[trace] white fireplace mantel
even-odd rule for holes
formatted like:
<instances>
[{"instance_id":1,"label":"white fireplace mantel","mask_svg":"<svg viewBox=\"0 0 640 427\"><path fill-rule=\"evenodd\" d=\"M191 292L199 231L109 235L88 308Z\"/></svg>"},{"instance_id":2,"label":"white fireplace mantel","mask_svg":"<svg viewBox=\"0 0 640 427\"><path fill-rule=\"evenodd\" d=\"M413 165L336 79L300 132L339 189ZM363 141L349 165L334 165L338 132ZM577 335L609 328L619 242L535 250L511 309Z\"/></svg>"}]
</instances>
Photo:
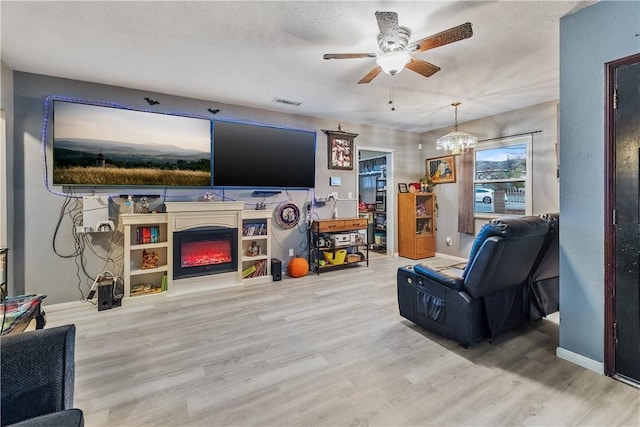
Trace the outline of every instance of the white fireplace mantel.
<instances>
[{"instance_id":1,"label":"white fireplace mantel","mask_svg":"<svg viewBox=\"0 0 640 427\"><path fill-rule=\"evenodd\" d=\"M225 202L208 201L204 202L165 202L166 212L168 213L183 212L204 212L227 211L242 211L244 208L244 202L231 201Z\"/></svg>"},{"instance_id":2,"label":"white fireplace mantel","mask_svg":"<svg viewBox=\"0 0 640 427\"><path fill-rule=\"evenodd\" d=\"M168 219L168 236L169 248L173 248L173 233L182 231L197 227L218 226L233 228L239 228L242 224L242 217L245 203L232 201L226 202L206 201L204 202L165 202ZM173 250L168 250L168 283L172 291L189 290L206 288L217 283L223 282L236 284L241 283L242 277L241 265L240 261L242 246L238 244L237 254L238 264L238 271L231 273L224 273L211 276L206 276L173 280Z\"/></svg>"}]
</instances>

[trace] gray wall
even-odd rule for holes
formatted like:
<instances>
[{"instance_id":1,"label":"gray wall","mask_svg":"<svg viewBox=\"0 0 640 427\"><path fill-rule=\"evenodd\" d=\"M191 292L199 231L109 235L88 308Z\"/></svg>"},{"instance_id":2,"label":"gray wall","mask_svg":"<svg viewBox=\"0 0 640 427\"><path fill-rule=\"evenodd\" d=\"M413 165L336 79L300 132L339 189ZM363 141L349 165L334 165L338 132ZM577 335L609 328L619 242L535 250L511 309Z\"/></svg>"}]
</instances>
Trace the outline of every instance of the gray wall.
<instances>
[{"instance_id":1,"label":"gray wall","mask_svg":"<svg viewBox=\"0 0 640 427\"><path fill-rule=\"evenodd\" d=\"M560 232L560 310L562 317L560 328L560 348L601 363L604 359L604 184L604 113L605 63L640 52L640 1L625 2L603 1L560 20L560 106L561 210L562 216Z\"/></svg>"},{"instance_id":2,"label":"gray wall","mask_svg":"<svg viewBox=\"0 0 640 427\"><path fill-rule=\"evenodd\" d=\"M558 122L557 117L557 102L553 101L522 109L459 124L459 130L477 135L480 140L536 131L542 131L533 135L532 152L532 205L532 214L559 211L559 185L556 171L557 167L556 150ZM437 252L465 258L469 255L474 236L457 233L458 191L458 183L437 184L434 189L438 204L438 214L436 244ZM421 135L424 158L440 157L444 154L435 150L435 142L437 138L451 131L451 127L428 132ZM488 220L488 215L476 217L476 233ZM446 246L445 240L447 236L452 238L453 246ZM424 160L421 168L425 171ZM450 218L454 220L443 220Z\"/></svg>"},{"instance_id":3,"label":"gray wall","mask_svg":"<svg viewBox=\"0 0 640 427\"><path fill-rule=\"evenodd\" d=\"M8 261L8 289L9 295L14 295L22 292L24 288L15 286L13 262L15 253L13 251L14 227L14 213L12 208L14 204L14 186L13 173L14 169L13 160L13 121L14 110L13 93L13 71L4 64L4 62L0 62L0 109L5 110L6 128L6 159L0 159L0 162L4 162L4 166L6 189L5 198L6 206L2 207L7 210L1 214L6 215L6 230L2 231L3 237L6 241L1 242L0 246L6 243L6 247L10 249Z\"/></svg>"},{"instance_id":4,"label":"gray wall","mask_svg":"<svg viewBox=\"0 0 640 427\"><path fill-rule=\"evenodd\" d=\"M13 211L15 216L14 262L15 284L24 284L24 291L46 293L48 304L79 300L81 296L78 290L77 268L73 259L64 259L55 255L52 249L52 239L64 198L53 192L62 192L61 188L53 188L51 192L45 187L41 137L44 113L43 102L47 95L58 95L90 100L111 102L139 109L150 108L143 98L148 96L161 102L154 111L207 114L207 108L220 108L216 118L246 120L317 131L316 176L315 196L321 197L336 189L339 193L337 204L340 217L357 216L356 171L327 170L327 138L322 129L337 130L338 122L286 113L273 112L207 101L26 73L15 71L13 83L15 118L13 149L15 200ZM401 170L403 181L416 180L422 173L421 161L414 155L420 135L401 131L351 124L342 122L342 130L359 134L355 141L355 145L395 150L393 170ZM289 247L297 254L302 254L306 245L306 230L304 226L284 231L276 226L272 244L273 255L287 263ZM65 218L55 245L61 253L72 253L74 244L69 221ZM106 265L88 251L87 271L93 276L106 269L118 270L117 265ZM314 191L289 191L291 198L300 207L314 196ZM251 207L263 199L250 197L250 191L226 192L231 198L246 201ZM103 254L111 246L107 235L90 235L92 242ZM315 218L330 218L334 207L328 203L314 212ZM271 209L288 199L286 193L265 199ZM191 199L199 196L185 196L185 191L169 190L167 200L175 200L180 197ZM329 176L342 176L342 187L329 187ZM129 193L126 189L99 190L105 194L119 195ZM349 191L353 193L351 200L347 200ZM145 189L145 194L155 194ZM50 154L50 143L46 147Z\"/></svg>"}]
</instances>

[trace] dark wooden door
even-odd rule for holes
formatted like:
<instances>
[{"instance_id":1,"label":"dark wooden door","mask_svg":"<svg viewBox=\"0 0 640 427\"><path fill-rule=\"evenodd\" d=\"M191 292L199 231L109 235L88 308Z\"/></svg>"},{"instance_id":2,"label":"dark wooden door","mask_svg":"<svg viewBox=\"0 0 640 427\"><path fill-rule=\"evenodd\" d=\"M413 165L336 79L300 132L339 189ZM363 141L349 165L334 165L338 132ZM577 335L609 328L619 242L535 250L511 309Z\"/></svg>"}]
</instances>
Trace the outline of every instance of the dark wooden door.
<instances>
[{"instance_id":1,"label":"dark wooden door","mask_svg":"<svg viewBox=\"0 0 640 427\"><path fill-rule=\"evenodd\" d=\"M615 224L615 326L614 330L615 360L615 373L640 383L640 192L640 61L615 68L615 81L613 125L615 158L614 178L615 186L615 207L616 211Z\"/></svg>"}]
</instances>

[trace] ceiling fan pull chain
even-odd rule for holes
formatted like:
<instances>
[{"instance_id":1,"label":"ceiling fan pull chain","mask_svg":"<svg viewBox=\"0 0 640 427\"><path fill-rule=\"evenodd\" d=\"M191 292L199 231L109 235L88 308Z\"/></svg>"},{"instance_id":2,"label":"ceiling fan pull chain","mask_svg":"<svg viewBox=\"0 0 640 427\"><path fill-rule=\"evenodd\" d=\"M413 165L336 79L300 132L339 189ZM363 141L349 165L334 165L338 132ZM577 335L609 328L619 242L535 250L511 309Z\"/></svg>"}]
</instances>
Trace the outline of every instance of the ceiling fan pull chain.
<instances>
[{"instance_id":1,"label":"ceiling fan pull chain","mask_svg":"<svg viewBox=\"0 0 640 427\"><path fill-rule=\"evenodd\" d=\"M391 106L391 111L395 111L394 98L394 87L392 82L390 89L390 98L388 102Z\"/></svg>"}]
</instances>

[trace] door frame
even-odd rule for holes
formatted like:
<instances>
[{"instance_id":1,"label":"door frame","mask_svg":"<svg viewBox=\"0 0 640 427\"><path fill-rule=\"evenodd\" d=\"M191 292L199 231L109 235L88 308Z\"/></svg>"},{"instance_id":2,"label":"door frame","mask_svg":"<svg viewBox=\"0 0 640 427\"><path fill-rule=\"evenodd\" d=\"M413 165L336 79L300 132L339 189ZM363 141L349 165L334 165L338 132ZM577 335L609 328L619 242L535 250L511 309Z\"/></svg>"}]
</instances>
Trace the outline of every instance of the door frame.
<instances>
[{"instance_id":1,"label":"door frame","mask_svg":"<svg viewBox=\"0 0 640 427\"><path fill-rule=\"evenodd\" d=\"M394 149L380 148L382 147L363 146L356 144L356 159L360 159L360 151L365 151L376 152L386 157L387 173L387 187L386 202L387 222L386 237L387 241L386 250L386 255L393 255L397 253L396 246L396 209L394 187L395 189L394 176ZM356 177L360 177L359 160L357 163ZM359 194L359 179L356 179L356 195ZM388 224L392 224L391 228Z\"/></svg>"},{"instance_id":2,"label":"door frame","mask_svg":"<svg viewBox=\"0 0 640 427\"><path fill-rule=\"evenodd\" d=\"M640 54L636 54L605 63L605 130L605 190L604 257L604 289L605 293L604 300L604 371L606 375L612 377L616 375L615 359L616 353L615 332L616 316L615 309L616 303L615 299L616 281L615 271L616 261L615 253L616 243L616 230L614 225L615 191L615 129L614 125L615 121L614 99L615 87L615 74L618 68L640 62Z\"/></svg>"}]
</instances>

